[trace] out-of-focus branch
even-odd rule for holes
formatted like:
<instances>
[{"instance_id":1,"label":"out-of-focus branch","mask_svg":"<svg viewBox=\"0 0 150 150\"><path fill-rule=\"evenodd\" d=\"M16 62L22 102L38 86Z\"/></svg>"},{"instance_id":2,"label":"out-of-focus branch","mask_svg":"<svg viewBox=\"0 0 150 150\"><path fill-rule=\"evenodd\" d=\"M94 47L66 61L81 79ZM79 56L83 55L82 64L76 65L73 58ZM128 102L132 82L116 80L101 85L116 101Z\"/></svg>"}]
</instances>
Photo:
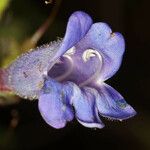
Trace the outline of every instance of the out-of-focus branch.
<instances>
[{"instance_id":1,"label":"out-of-focus branch","mask_svg":"<svg viewBox=\"0 0 150 150\"><path fill-rule=\"evenodd\" d=\"M0 91L9 91L7 92L11 91L10 87L8 85L8 73L6 69L0 69Z\"/></svg>"},{"instance_id":2,"label":"out-of-focus branch","mask_svg":"<svg viewBox=\"0 0 150 150\"><path fill-rule=\"evenodd\" d=\"M53 22L58 12L60 5L62 1L63 0L55 0L53 3L54 5L51 12L49 16L46 20L38 29L33 35L34 36L32 36L26 40L23 44L21 49L24 51L28 50L29 49L34 48L39 40L41 38L48 28ZM46 4L51 3L51 1L45 1Z\"/></svg>"}]
</instances>

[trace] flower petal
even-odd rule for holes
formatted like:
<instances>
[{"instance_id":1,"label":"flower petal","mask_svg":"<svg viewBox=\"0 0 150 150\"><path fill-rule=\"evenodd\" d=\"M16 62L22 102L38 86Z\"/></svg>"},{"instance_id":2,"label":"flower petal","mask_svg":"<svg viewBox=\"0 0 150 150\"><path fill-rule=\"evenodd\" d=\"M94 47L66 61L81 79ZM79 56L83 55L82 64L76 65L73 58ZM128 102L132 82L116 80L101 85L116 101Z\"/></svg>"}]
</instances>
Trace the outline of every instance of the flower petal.
<instances>
[{"instance_id":1,"label":"flower petal","mask_svg":"<svg viewBox=\"0 0 150 150\"><path fill-rule=\"evenodd\" d=\"M96 67L98 66L97 63L96 59L94 64L93 62L91 61L93 60L89 60L93 63L90 64L97 70L98 69L100 69L99 78L99 79L103 81L109 78L115 74L119 68L121 64L122 60L122 57L125 49L125 45L123 36L119 33L112 33L112 31L109 26L105 23L101 23L100 21L100 23L96 23L92 25L90 29L84 38L76 45L77 53L78 57L81 57L81 55L84 51L88 49L92 49L98 51L99 53L102 57L102 68L95 68ZM80 65L81 70L85 67L85 63L80 62L82 61L77 61L77 65ZM92 66L90 70L90 67L88 70L89 74L94 70Z\"/></svg>"},{"instance_id":2,"label":"flower petal","mask_svg":"<svg viewBox=\"0 0 150 150\"><path fill-rule=\"evenodd\" d=\"M83 38L75 45L74 49L74 53L68 55L71 57L73 63L72 72L71 74L67 76L66 80L69 80L75 82L76 84L83 85L90 85L94 83L92 82L99 80L103 81L109 78L114 75L119 68L121 64L122 58L124 51L125 47L124 40L123 36L119 33L112 33L112 31L108 25L104 23L96 23L91 26L91 27L85 37ZM53 72L51 72L52 77L55 72L55 76L59 72L64 68L63 70L69 70L66 68L69 68L68 61L65 60L67 59L62 59L63 63L53 67ZM87 58L86 59L88 60L85 60L84 55L84 53ZM69 54L65 53L64 57Z\"/></svg>"},{"instance_id":3,"label":"flower petal","mask_svg":"<svg viewBox=\"0 0 150 150\"><path fill-rule=\"evenodd\" d=\"M96 87L96 88L98 91L100 96L96 100L97 109L98 109L100 115L108 118L113 119L122 120L127 119L136 115L136 113L134 109L128 104L127 103L121 95L114 89L110 86L104 83L101 85Z\"/></svg>"},{"instance_id":4,"label":"flower petal","mask_svg":"<svg viewBox=\"0 0 150 150\"><path fill-rule=\"evenodd\" d=\"M47 123L53 127L58 129L59 128L63 128L66 124L67 121L71 121L73 118L74 117L73 112L71 108L66 101L66 96L65 89L63 89L63 86L57 82L51 79L48 79L45 83L44 87L39 97L39 102L38 104L40 112L42 116Z\"/></svg>"},{"instance_id":5,"label":"flower petal","mask_svg":"<svg viewBox=\"0 0 150 150\"><path fill-rule=\"evenodd\" d=\"M76 115L77 120L83 125L90 128L103 128L104 126L104 125L101 121L98 115L98 112L96 107L95 106L95 97L94 93L96 92L94 89L86 87L85 86L82 90L82 91L78 88L76 91L77 94L74 94L74 97L72 97L72 103L75 109Z\"/></svg>"},{"instance_id":6,"label":"flower petal","mask_svg":"<svg viewBox=\"0 0 150 150\"><path fill-rule=\"evenodd\" d=\"M87 14L81 11L77 11L75 12L70 16L67 26L66 33L63 40L58 52L57 52L53 58L54 59L56 59L66 52L66 51L72 47L83 38L88 31L91 26L93 21L92 21L91 17Z\"/></svg>"}]
</instances>

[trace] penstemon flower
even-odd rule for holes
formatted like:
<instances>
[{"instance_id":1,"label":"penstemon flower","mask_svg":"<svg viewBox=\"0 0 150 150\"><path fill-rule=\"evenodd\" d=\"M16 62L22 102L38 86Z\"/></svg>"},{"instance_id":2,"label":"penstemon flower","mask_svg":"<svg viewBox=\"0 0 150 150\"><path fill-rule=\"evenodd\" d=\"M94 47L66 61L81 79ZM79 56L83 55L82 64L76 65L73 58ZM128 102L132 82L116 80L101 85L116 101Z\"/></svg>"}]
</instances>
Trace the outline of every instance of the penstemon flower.
<instances>
[{"instance_id":1,"label":"penstemon flower","mask_svg":"<svg viewBox=\"0 0 150 150\"><path fill-rule=\"evenodd\" d=\"M130 118L136 114L135 110L131 107L117 91L104 82L115 74L120 67L125 48L124 37L118 32L113 33L109 26L105 23L100 22L93 24L92 20L89 15L81 11L77 11L70 16L64 38L57 41L30 51L21 56L8 67L9 80L8 84L15 93L22 97L29 99L39 99L38 103L39 111L46 122L54 128L63 128L67 122L72 120L75 116L78 121L83 125L87 127L102 128L105 126L100 119L100 116L117 120L122 120Z\"/></svg>"}]
</instances>

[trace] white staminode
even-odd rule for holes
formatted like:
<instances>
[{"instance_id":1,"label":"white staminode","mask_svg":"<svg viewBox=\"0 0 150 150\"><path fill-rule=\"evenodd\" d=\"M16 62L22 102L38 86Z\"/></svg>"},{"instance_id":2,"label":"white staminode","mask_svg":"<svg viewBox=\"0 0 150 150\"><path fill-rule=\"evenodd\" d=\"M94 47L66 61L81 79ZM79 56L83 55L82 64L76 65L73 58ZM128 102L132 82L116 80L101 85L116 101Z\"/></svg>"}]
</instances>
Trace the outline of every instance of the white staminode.
<instances>
[{"instance_id":1,"label":"white staminode","mask_svg":"<svg viewBox=\"0 0 150 150\"><path fill-rule=\"evenodd\" d=\"M95 56L100 54L96 51L92 49L88 49L84 51L82 56L82 60L83 58L84 62L87 62L91 57L95 57ZM100 57L101 57L101 56L100 55Z\"/></svg>"},{"instance_id":2,"label":"white staminode","mask_svg":"<svg viewBox=\"0 0 150 150\"><path fill-rule=\"evenodd\" d=\"M73 45L73 47L66 51L66 53L62 56L70 55L68 56L73 55L74 55L74 54L76 50L76 49Z\"/></svg>"},{"instance_id":3,"label":"white staminode","mask_svg":"<svg viewBox=\"0 0 150 150\"><path fill-rule=\"evenodd\" d=\"M88 79L80 84L79 86L81 87L86 85L91 82L91 81L96 79L97 80L98 80L98 76L100 73L102 66L102 57L98 51L92 49L88 49L84 51L82 57L83 61L86 62L92 57L98 57L99 61L99 63L98 68L97 68L95 73Z\"/></svg>"}]
</instances>

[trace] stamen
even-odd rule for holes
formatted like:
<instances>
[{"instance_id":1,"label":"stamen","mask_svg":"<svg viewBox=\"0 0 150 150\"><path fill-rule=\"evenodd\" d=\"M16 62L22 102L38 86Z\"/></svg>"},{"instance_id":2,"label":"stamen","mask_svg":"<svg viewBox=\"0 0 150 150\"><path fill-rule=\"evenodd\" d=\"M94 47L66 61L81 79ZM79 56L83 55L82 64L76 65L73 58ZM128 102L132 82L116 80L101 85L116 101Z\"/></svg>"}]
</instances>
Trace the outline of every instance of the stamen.
<instances>
[{"instance_id":1,"label":"stamen","mask_svg":"<svg viewBox=\"0 0 150 150\"><path fill-rule=\"evenodd\" d=\"M66 77L70 75L73 69L73 62L72 58L68 55L63 55L63 57L67 58L69 60L70 64L68 70L63 74L55 78L55 80L60 81L64 80Z\"/></svg>"},{"instance_id":2,"label":"stamen","mask_svg":"<svg viewBox=\"0 0 150 150\"><path fill-rule=\"evenodd\" d=\"M86 62L92 57L93 57L97 56L99 60L99 63L95 73L88 79L85 81L83 81L80 85L79 83L79 87L80 87L84 86L88 84L93 80L97 78L100 73L102 66L102 57L98 51L91 49L87 49L86 52L85 50L82 56L82 57L84 61L85 62Z\"/></svg>"}]
</instances>

